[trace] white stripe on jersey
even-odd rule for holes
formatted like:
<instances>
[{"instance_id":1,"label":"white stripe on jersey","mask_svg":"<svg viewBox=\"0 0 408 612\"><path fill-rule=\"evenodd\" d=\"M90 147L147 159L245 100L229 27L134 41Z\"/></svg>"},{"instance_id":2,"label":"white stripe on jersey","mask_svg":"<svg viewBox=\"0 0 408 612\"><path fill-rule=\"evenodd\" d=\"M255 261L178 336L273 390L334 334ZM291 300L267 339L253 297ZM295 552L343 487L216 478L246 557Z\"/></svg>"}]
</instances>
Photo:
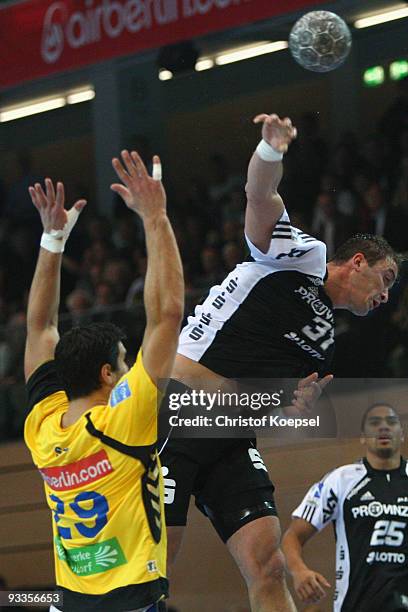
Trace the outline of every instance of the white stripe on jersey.
<instances>
[{"instance_id":1,"label":"white stripe on jersey","mask_svg":"<svg viewBox=\"0 0 408 612\"><path fill-rule=\"evenodd\" d=\"M257 283L268 275L278 272L294 271L323 279L326 272L326 247L324 243L310 236L291 226L286 209L275 228L268 252L264 254L245 236L252 256L255 261L238 264L234 270L230 272L222 284L212 287L205 301L196 307L193 315L188 317L188 322L181 332L179 340L178 353L195 361L199 361L205 352L211 345L217 334L243 303Z\"/></svg>"},{"instance_id":2,"label":"white stripe on jersey","mask_svg":"<svg viewBox=\"0 0 408 612\"><path fill-rule=\"evenodd\" d=\"M344 513L340 512L336 520L335 528L336 534L336 582L333 606L333 612L340 612L349 587L350 573L350 555L344 520ZM341 578L340 578L337 572L342 571Z\"/></svg>"},{"instance_id":3,"label":"white stripe on jersey","mask_svg":"<svg viewBox=\"0 0 408 612\"><path fill-rule=\"evenodd\" d=\"M244 262L236 267L221 284L212 287L205 301L195 308L194 315L188 317L188 322L181 332L179 340L178 354L179 353L195 361L199 361L202 356L213 341L216 335L235 312L260 280L271 273L270 267L264 263Z\"/></svg>"}]
</instances>

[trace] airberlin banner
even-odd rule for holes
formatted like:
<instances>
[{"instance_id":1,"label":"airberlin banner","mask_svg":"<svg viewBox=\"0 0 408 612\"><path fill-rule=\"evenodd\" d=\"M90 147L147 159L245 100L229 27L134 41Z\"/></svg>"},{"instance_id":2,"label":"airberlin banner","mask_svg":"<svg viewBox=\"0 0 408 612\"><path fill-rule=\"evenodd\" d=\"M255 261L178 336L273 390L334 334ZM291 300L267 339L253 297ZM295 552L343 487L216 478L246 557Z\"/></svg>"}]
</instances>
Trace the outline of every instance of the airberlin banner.
<instances>
[{"instance_id":1,"label":"airberlin banner","mask_svg":"<svg viewBox=\"0 0 408 612\"><path fill-rule=\"evenodd\" d=\"M323 3L323 0L54 0L33 0L0 7L0 84L2 88L47 75L77 68L114 57L131 54L217 31L264 19L280 14L310 8Z\"/></svg>"}]
</instances>

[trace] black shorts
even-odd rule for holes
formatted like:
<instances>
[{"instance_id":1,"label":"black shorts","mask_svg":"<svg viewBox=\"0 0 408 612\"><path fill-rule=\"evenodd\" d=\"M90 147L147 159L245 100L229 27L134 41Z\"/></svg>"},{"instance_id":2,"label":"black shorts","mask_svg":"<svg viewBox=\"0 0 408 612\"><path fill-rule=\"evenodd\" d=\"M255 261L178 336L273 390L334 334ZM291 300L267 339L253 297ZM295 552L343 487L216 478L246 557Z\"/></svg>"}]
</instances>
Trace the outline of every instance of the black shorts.
<instances>
[{"instance_id":1,"label":"black shorts","mask_svg":"<svg viewBox=\"0 0 408 612\"><path fill-rule=\"evenodd\" d=\"M277 515L273 494L274 488L262 459L255 445L255 441L250 439L170 439L164 447L160 454L165 486L165 500L166 522L168 526L186 526L190 495L194 495L197 508L210 519L221 539L225 542L242 526L260 517Z\"/></svg>"}]
</instances>

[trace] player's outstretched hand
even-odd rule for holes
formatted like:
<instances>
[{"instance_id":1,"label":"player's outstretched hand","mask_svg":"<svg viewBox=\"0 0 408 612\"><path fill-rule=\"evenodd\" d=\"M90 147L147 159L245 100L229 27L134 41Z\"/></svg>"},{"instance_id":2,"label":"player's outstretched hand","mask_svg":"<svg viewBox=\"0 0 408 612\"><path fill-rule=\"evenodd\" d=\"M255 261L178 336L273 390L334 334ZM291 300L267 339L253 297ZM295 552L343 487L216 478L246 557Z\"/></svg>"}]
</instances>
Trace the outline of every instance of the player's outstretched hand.
<instances>
[{"instance_id":1,"label":"player's outstretched hand","mask_svg":"<svg viewBox=\"0 0 408 612\"><path fill-rule=\"evenodd\" d=\"M55 190L52 180L46 177L45 182L45 192L39 182L29 188L29 193L33 203L40 215L44 232L49 233L53 230L64 230L64 234L67 238L80 213L86 205L86 200L82 199L78 200L69 211L65 210L65 194L63 182L57 182Z\"/></svg>"},{"instance_id":2,"label":"player's outstretched hand","mask_svg":"<svg viewBox=\"0 0 408 612\"><path fill-rule=\"evenodd\" d=\"M287 151L289 144L297 137L297 129L292 124L291 120L287 117L281 120L277 114L258 114L253 120L254 123L262 123L262 138L276 150L276 151L284 153Z\"/></svg>"},{"instance_id":3,"label":"player's outstretched hand","mask_svg":"<svg viewBox=\"0 0 408 612\"><path fill-rule=\"evenodd\" d=\"M309 569L308 567L293 574L294 587L298 596L303 603L315 603L323 599L326 595L325 589L331 586L327 580L319 573Z\"/></svg>"},{"instance_id":4,"label":"player's outstretched hand","mask_svg":"<svg viewBox=\"0 0 408 612\"><path fill-rule=\"evenodd\" d=\"M126 149L121 152L122 161L116 158L112 159L112 164L115 171L122 183L115 183L111 185L111 189L118 194L129 208L139 214L142 219L155 218L166 211L166 195L161 182L161 162L158 156L153 156L153 177L150 177L144 164L137 152L133 151L129 153Z\"/></svg>"},{"instance_id":5,"label":"player's outstretched hand","mask_svg":"<svg viewBox=\"0 0 408 612\"><path fill-rule=\"evenodd\" d=\"M319 380L318 373L315 372L305 378L300 380L297 388L294 392L294 397L291 406L284 411L290 416L298 416L307 415L311 413L321 395L323 390L333 379L333 375L327 375Z\"/></svg>"}]
</instances>

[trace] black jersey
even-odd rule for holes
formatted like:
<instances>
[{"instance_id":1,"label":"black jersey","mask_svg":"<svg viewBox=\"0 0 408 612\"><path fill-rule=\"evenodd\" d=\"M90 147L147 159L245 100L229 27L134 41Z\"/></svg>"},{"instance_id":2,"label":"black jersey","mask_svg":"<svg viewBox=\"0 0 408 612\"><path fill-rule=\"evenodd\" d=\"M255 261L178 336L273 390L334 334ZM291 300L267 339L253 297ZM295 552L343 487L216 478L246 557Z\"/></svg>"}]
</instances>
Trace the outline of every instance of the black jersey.
<instances>
[{"instance_id":1,"label":"black jersey","mask_svg":"<svg viewBox=\"0 0 408 612\"><path fill-rule=\"evenodd\" d=\"M373 469L365 459L359 463L343 466L330 473L320 482L312 486L302 502L294 512L293 516L308 521L319 531L330 522L334 523L336 539L336 587L334 599L334 612L387 612L408 609L408 472L407 461L402 458L400 468L388 471Z\"/></svg>"},{"instance_id":2,"label":"black jersey","mask_svg":"<svg viewBox=\"0 0 408 612\"><path fill-rule=\"evenodd\" d=\"M332 304L323 287L323 282L326 272L326 248L324 243L291 226L286 210L275 227L268 252L264 254L247 239L251 254L250 260L239 264L220 285L214 286L202 304L198 305L181 333L178 352L187 357L202 364L220 375L230 378L246 377L250 378L303 377L316 370L321 374L327 373L333 355L334 345L334 334Z\"/></svg>"}]
</instances>

